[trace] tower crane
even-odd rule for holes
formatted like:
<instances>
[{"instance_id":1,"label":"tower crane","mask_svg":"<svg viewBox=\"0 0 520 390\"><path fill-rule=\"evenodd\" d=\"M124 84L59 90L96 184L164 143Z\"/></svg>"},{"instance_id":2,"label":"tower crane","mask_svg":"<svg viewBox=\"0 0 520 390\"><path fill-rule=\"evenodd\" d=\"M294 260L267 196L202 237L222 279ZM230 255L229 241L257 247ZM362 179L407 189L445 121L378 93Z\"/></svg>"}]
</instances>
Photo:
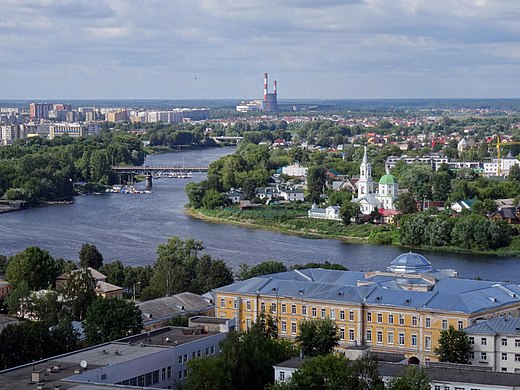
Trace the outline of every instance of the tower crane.
<instances>
[{"instance_id":1,"label":"tower crane","mask_svg":"<svg viewBox=\"0 0 520 390\"><path fill-rule=\"evenodd\" d=\"M502 146L513 145L520 145L520 141L502 142L501 143L500 137L501 136L497 135L497 141L496 145L497 153L497 176L501 176L502 172L501 168L502 164L501 153L501 148Z\"/></svg>"}]
</instances>

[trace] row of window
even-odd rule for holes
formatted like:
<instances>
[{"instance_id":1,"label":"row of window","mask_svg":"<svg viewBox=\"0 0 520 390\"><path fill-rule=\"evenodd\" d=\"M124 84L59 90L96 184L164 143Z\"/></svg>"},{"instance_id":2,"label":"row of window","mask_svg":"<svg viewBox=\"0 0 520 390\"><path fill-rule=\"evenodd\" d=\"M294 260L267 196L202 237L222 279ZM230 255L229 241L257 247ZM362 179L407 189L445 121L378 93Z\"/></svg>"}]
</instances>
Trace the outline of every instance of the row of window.
<instances>
[{"instance_id":1,"label":"row of window","mask_svg":"<svg viewBox=\"0 0 520 390\"><path fill-rule=\"evenodd\" d=\"M179 365L187 363L188 359L188 354L183 354L185 355L179 355L178 359L178 363ZM215 348L216 347L212 346L211 347L207 347L205 352L205 356L207 356L215 354ZM202 355L202 350L197 350L199 351L193 351L192 354L192 359L203 356Z\"/></svg>"},{"instance_id":2,"label":"row of window","mask_svg":"<svg viewBox=\"0 0 520 390\"><path fill-rule=\"evenodd\" d=\"M431 336L427 335L424 339L424 350L430 350L432 346L432 341ZM398 332L398 345L403 346L405 345L405 332ZM376 342L379 344L383 344L383 331L376 331ZM387 344L394 345L394 332L390 331L387 334ZM418 343L418 338L417 334L411 334L411 347L417 347ZM369 344L373 342L373 335L372 330L366 330L366 340Z\"/></svg>"},{"instance_id":3,"label":"row of window","mask_svg":"<svg viewBox=\"0 0 520 390\"><path fill-rule=\"evenodd\" d=\"M280 310L282 314L289 314L288 311L290 305L290 315L297 315L297 304L288 305L283 302L280 306ZM329 310L328 317L333 320L336 320L338 309L331 308ZM411 322L413 326L419 326L420 318L417 316L412 316ZM273 301L270 305L270 313L276 313L278 304ZM397 320L399 325L405 325L405 315L398 315ZM308 316L308 306L302 304L301 309L301 315ZM312 306L311 311L311 317L316 318L318 317L318 308ZM327 312L326 308L320 308L319 313L321 318L327 318ZM366 318L367 322L373 322L374 317L372 312L366 312ZM346 320L346 310L339 310L339 320ZM442 319L441 327L444 331L448 329L448 319ZM425 328L431 328L432 321L430 317L425 317ZM355 314L352 310L348 312L348 321L355 321ZM377 323L383 323L383 313L377 313L376 318ZM388 324L394 324L395 319L394 314L388 314ZM248 299L246 302L246 311L252 311L252 302ZM220 298L220 308L226 308L225 298ZM458 330L462 330L464 327L464 322L460 320L457 323ZM262 312L266 312L266 303L261 301L260 308ZM237 309L237 300L234 298L234 309Z\"/></svg>"},{"instance_id":4,"label":"row of window","mask_svg":"<svg viewBox=\"0 0 520 390\"><path fill-rule=\"evenodd\" d=\"M159 383L159 374L160 374L159 370L154 370L156 371L151 372L120 382L116 383L116 385L131 386L144 387L153 385ZM172 368L173 367L170 366L162 368L161 373L161 380L163 381L167 379L172 379Z\"/></svg>"},{"instance_id":5,"label":"row of window","mask_svg":"<svg viewBox=\"0 0 520 390\"><path fill-rule=\"evenodd\" d=\"M448 385L435 385L434 388L434 390L451 390L452 388ZM453 387L453 390L467 390L467 389L463 387L459 387L455 386L456 387ZM468 390L479 390L481 389L475 388L471 388Z\"/></svg>"},{"instance_id":6,"label":"row of window","mask_svg":"<svg viewBox=\"0 0 520 390\"><path fill-rule=\"evenodd\" d=\"M481 337L480 340L480 345L485 346L487 345L487 338L485 337ZM508 346L508 339L506 338L502 338L501 341L501 345L504 346ZM469 339L470 344L473 345L475 344L475 338L472 336L470 336ZM515 342L515 347L520 347L520 339L515 339L514 344Z\"/></svg>"},{"instance_id":7,"label":"row of window","mask_svg":"<svg viewBox=\"0 0 520 390\"><path fill-rule=\"evenodd\" d=\"M485 352L480 352L480 361L487 361L487 353ZM501 360L504 361L508 361L508 353L501 353ZM516 362L520 362L520 354L514 354L514 361ZM476 359L475 358L475 351L474 353L473 351L469 353L469 358L472 360Z\"/></svg>"}]
</instances>

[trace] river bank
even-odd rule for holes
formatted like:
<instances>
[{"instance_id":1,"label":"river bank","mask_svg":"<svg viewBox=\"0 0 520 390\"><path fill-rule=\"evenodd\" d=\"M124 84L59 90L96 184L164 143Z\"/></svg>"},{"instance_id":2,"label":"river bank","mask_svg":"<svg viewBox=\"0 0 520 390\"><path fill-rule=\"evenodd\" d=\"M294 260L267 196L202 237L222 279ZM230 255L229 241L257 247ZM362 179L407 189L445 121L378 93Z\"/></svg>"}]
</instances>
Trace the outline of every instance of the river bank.
<instances>
[{"instance_id":1,"label":"river bank","mask_svg":"<svg viewBox=\"0 0 520 390\"><path fill-rule=\"evenodd\" d=\"M218 213L218 215L211 215L215 211L202 209L185 208L184 213L193 218L207 222L225 224L246 227L250 229L258 229L298 236L303 238L332 239L355 244L365 244L391 246L405 250L466 254L502 257L520 257L520 249L513 249L509 247L503 248L497 250L479 251L451 246L445 246L439 247L423 245L418 247L406 246L401 244L395 240L396 228L382 230L382 226L374 225L350 225L358 227L354 230L358 235L345 235L337 233L329 233L321 231L318 229L307 229L303 227L297 229L293 229L285 225L271 223L259 222L259 220L235 218ZM330 226L330 222L326 221L312 221L317 224L323 222ZM383 241L379 237L384 237Z\"/></svg>"}]
</instances>

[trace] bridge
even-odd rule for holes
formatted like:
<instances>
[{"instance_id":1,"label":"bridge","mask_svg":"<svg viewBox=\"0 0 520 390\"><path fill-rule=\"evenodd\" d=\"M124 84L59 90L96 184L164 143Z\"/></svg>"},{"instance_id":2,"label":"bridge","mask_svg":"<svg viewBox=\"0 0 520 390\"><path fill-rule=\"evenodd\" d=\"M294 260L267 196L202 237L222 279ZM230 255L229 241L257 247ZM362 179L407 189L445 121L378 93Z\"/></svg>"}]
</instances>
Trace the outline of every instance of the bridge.
<instances>
[{"instance_id":1,"label":"bridge","mask_svg":"<svg viewBox=\"0 0 520 390\"><path fill-rule=\"evenodd\" d=\"M185 174L197 172L208 172L208 166L182 166L178 165L176 166L148 166L145 165L141 166L112 166L113 171L119 174L126 174L130 176L130 181L133 182L133 177L136 175L141 175L146 177L146 187L148 191L152 188L152 178L169 177L180 177Z\"/></svg>"},{"instance_id":2,"label":"bridge","mask_svg":"<svg viewBox=\"0 0 520 390\"><path fill-rule=\"evenodd\" d=\"M217 143L228 142L232 142L237 143L243 140L243 137L237 136L212 136L214 137L209 137L211 138Z\"/></svg>"}]
</instances>

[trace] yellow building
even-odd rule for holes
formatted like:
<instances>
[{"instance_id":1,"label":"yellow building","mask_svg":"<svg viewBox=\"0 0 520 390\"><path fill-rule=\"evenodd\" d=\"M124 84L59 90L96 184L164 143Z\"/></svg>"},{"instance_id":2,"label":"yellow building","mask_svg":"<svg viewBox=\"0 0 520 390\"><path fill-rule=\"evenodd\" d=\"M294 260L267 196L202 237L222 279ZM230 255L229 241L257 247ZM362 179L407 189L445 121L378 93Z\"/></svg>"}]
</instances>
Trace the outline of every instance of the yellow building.
<instances>
[{"instance_id":1,"label":"yellow building","mask_svg":"<svg viewBox=\"0 0 520 390\"><path fill-rule=\"evenodd\" d=\"M299 322L305 319L329 317L337 323L340 335L339 349L344 351L347 347L366 345L376 352L400 353L423 362L436 360L434 349L437 345L441 330L446 329L451 325L457 329L464 329L482 319L500 316L519 317L520 301L520 287L514 284L462 279L458 279L455 270L433 270L431 265L421 254L407 253L399 256L389 265L388 270L368 273L319 269L296 270L253 278L216 289L215 296L216 316L223 318L236 318L240 329L244 330L254 322L262 312L269 313L276 319L280 336L293 339L297 335Z\"/></svg>"}]
</instances>

